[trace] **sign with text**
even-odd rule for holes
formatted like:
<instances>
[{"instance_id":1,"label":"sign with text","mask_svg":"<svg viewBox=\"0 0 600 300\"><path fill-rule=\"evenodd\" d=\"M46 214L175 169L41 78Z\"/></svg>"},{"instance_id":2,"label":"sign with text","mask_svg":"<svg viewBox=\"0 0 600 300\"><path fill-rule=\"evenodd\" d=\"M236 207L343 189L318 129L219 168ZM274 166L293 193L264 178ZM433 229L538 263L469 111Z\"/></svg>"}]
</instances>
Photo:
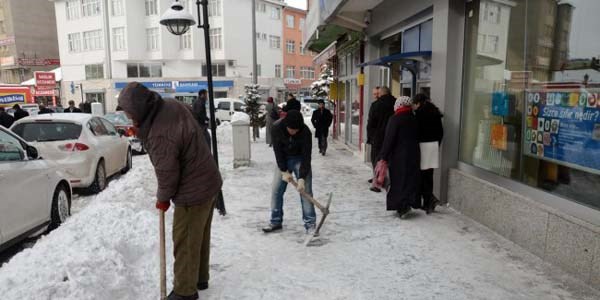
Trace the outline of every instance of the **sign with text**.
<instances>
[{"instance_id":1,"label":"sign with text","mask_svg":"<svg viewBox=\"0 0 600 300\"><path fill-rule=\"evenodd\" d=\"M0 107L11 107L15 104L23 104L31 101L31 96L29 88L25 87L0 87Z\"/></svg>"},{"instance_id":2,"label":"sign with text","mask_svg":"<svg viewBox=\"0 0 600 300\"><path fill-rule=\"evenodd\" d=\"M36 72L34 73L35 79L35 86L37 90L46 90L51 89L53 90L56 86L55 73L51 72Z\"/></svg>"},{"instance_id":3,"label":"sign with text","mask_svg":"<svg viewBox=\"0 0 600 300\"><path fill-rule=\"evenodd\" d=\"M529 90L526 94L526 117L524 153L528 155L560 164L594 173L600 174L600 122L600 89L575 89L563 90L557 89L555 90Z\"/></svg>"},{"instance_id":4,"label":"sign with text","mask_svg":"<svg viewBox=\"0 0 600 300\"><path fill-rule=\"evenodd\" d=\"M37 97L46 96L51 96L49 97L55 96L55 90L53 89L45 90L35 89L33 92L33 96Z\"/></svg>"},{"instance_id":5,"label":"sign with text","mask_svg":"<svg viewBox=\"0 0 600 300\"><path fill-rule=\"evenodd\" d=\"M19 58L18 60L18 64L22 66L47 66L60 65L60 59L49 59L29 58Z\"/></svg>"}]
</instances>

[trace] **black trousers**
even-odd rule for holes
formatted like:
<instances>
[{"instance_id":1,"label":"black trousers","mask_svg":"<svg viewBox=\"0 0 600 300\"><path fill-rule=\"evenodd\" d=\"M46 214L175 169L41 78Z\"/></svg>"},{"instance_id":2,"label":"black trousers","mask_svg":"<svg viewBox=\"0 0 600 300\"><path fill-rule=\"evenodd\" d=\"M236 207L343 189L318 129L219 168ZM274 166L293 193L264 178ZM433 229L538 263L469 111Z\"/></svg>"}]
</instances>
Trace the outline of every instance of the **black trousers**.
<instances>
[{"instance_id":1,"label":"black trousers","mask_svg":"<svg viewBox=\"0 0 600 300\"><path fill-rule=\"evenodd\" d=\"M320 152L326 152L328 145L327 141L328 137L328 135L326 134L321 134L317 136L318 141L318 145Z\"/></svg>"},{"instance_id":2,"label":"black trousers","mask_svg":"<svg viewBox=\"0 0 600 300\"><path fill-rule=\"evenodd\" d=\"M432 200L433 202L433 186L434 182L433 181L434 169L429 169L425 170L421 170L420 176L419 201L420 204L422 197L424 207L427 207Z\"/></svg>"},{"instance_id":3,"label":"black trousers","mask_svg":"<svg viewBox=\"0 0 600 300\"><path fill-rule=\"evenodd\" d=\"M381 147L372 144L371 147L371 160L373 168L374 170L379 159L379 153L381 149Z\"/></svg>"}]
</instances>

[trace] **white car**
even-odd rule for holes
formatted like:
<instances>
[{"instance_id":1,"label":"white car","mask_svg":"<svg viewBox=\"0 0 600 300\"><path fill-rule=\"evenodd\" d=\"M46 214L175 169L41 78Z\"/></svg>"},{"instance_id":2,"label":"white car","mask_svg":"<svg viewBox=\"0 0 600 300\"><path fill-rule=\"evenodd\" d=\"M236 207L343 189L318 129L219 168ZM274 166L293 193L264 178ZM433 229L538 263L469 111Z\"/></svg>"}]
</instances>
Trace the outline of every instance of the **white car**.
<instances>
[{"instance_id":1,"label":"white car","mask_svg":"<svg viewBox=\"0 0 600 300\"><path fill-rule=\"evenodd\" d=\"M82 113L56 113L24 118L14 123L11 130L38 149L41 157L57 162L63 169L71 184L75 188L86 188L92 193L99 193L107 187L107 178L120 172L124 174L132 168L132 151L127 137L121 136L113 124L104 118Z\"/></svg>"},{"instance_id":2,"label":"white car","mask_svg":"<svg viewBox=\"0 0 600 300\"><path fill-rule=\"evenodd\" d=\"M245 105L244 101L238 99L230 98L218 98L214 100L215 104L216 111L215 116L217 125L224 121L230 122L232 115L236 112L245 112Z\"/></svg>"},{"instance_id":3,"label":"white car","mask_svg":"<svg viewBox=\"0 0 600 300\"><path fill-rule=\"evenodd\" d=\"M0 251L23 239L46 229L54 229L66 220L70 213L72 191L66 176L62 173L54 163L38 158L37 150L4 127L0 126Z\"/></svg>"}]
</instances>

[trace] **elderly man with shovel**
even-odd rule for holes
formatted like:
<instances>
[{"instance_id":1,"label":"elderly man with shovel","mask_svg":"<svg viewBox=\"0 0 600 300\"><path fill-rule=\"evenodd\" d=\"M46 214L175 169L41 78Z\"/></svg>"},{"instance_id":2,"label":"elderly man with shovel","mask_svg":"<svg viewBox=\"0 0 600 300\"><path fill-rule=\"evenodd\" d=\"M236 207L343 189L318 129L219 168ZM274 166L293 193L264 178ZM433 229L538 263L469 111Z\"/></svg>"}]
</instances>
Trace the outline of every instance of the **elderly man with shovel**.
<instances>
[{"instance_id":1,"label":"elderly man with shovel","mask_svg":"<svg viewBox=\"0 0 600 300\"><path fill-rule=\"evenodd\" d=\"M174 204L173 231L174 257L174 287L167 300L198 300L197 290L208 289L209 269L209 257L211 224L215 200L222 185L221 176L205 140L204 133L195 119L190 108L175 100L163 100L160 95L135 82L128 84L119 96L119 105L132 120L138 129L138 137L143 141L155 170L158 183L156 207L160 212L161 224L161 298L166 294L164 248L164 213L169 209L171 200Z\"/></svg>"}]
</instances>

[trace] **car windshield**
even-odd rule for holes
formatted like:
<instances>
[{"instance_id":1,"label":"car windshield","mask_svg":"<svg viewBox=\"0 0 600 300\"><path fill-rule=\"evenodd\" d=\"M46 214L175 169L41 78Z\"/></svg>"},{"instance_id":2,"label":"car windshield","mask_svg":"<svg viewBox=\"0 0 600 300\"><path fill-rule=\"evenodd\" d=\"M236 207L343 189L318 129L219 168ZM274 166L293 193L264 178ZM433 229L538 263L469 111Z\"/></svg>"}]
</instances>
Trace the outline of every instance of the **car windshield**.
<instances>
[{"instance_id":1,"label":"car windshield","mask_svg":"<svg viewBox=\"0 0 600 300\"><path fill-rule=\"evenodd\" d=\"M53 141L74 140L78 139L81 133L82 126L77 124L64 122L37 122L33 123L23 123L15 125L12 129L13 132L28 142L46 142Z\"/></svg>"},{"instance_id":2,"label":"car windshield","mask_svg":"<svg viewBox=\"0 0 600 300\"><path fill-rule=\"evenodd\" d=\"M106 114L104 117L116 126L129 126L133 125L132 121L123 113L109 113L111 114Z\"/></svg>"}]
</instances>

